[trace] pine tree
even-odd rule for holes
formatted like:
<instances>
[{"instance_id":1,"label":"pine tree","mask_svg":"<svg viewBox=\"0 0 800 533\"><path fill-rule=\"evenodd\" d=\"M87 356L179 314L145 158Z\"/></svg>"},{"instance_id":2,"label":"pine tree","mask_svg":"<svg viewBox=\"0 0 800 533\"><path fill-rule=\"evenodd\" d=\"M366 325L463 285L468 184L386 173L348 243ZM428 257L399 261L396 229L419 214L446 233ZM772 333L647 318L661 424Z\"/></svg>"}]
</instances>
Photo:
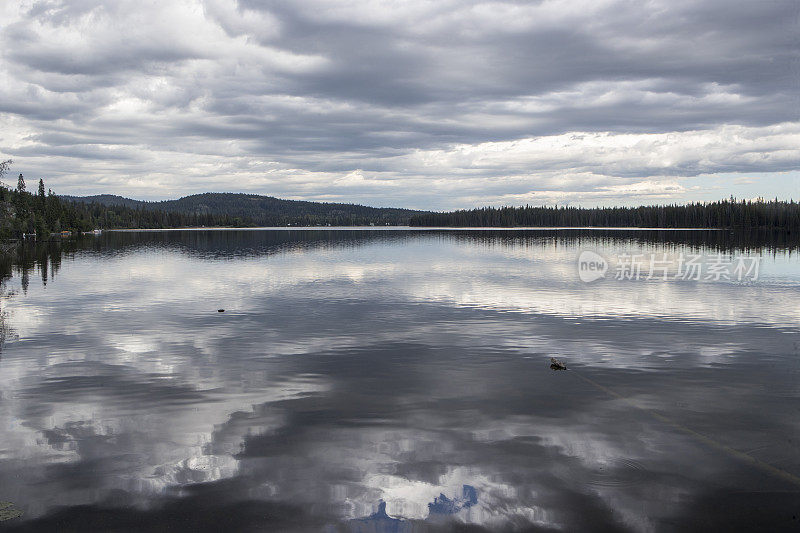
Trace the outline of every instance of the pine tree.
<instances>
[{"instance_id":1,"label":"pine tree","mask_svg":"<svg viewBox=\"0 0 800 533\"><path fill-rule=\"evenodd\" d=\"M25 192L26 191L26 187L24 179L22 174L20 173L18 178L17 191L21 193Z\"/></svg>"}]
</instances>

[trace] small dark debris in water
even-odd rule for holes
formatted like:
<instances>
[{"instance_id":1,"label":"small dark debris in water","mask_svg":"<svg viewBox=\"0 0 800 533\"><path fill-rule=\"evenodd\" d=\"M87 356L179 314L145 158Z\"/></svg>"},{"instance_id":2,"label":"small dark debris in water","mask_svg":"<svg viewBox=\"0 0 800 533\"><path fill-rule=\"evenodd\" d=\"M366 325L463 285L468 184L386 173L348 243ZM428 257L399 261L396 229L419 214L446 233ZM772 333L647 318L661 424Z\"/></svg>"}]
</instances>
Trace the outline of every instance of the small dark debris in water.
<instances>
[{"instance_id":1,"label":"small dark debris in water","mask_svg":"<svg viewBox=\"0 0 800 533\"><path fill-rule=\"evenodd\" d=\"M225 310L223 309L218 309L218 312L221 313L225 312Z\"/></svg>"},{"instance_id":2,"label":"small dark debris in water","mask_svg":"<svg viewBox=\"0 0 800 533\"><path fill-rule=\"evenodd\" d=\"M567 369L566 365L557 359L553 357L551 357L551 363L550 368L553 370L565 370Z\"/></svg>"}]
</instances>

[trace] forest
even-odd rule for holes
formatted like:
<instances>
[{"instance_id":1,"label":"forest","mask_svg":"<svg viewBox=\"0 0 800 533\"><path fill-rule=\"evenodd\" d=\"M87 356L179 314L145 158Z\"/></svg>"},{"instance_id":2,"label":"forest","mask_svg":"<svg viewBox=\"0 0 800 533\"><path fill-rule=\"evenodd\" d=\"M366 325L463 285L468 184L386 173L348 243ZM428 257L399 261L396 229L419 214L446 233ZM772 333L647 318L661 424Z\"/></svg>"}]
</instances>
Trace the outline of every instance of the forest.
<instances>
[{"instance_id":1,"label":"forest","mask_svg":"<svg viewBox=\"0 0 800 533\"><path fill-rule=\"evenodd\" d=\"M148 227L168 227L176 217L182 220L179 225L188 226L212 225L263 226L315 226L406 225L411 215L424 212L395 208L380 208L351 204L289 200L260 195L240 193L205 193L192 195L173 200L151 202L139 201L112 195L103 195L84 197L61 197L72 202L93 205L98 216L107 208L113 209L117 215L124 213L137 218ZM163 220L158 217L150 219L148 215L137 215L137 213L155 213L167 214ZM116 224L127 224L118 220ZM130 212L122 208L130 208Z\"/></svg>"},{"instance_id":2,"label":"forest","mask_svg":"<svg viewBox=\"0 0 800 533\"><path fill-rule=\"evenodd\" d=\"M40 238L49 237L50 233L68 230L77 231L93 229L92 221L85 218L84 214L73 208L70 204L63 202L51 192L46 194L43 180L39 180L38 187L35 193L28 192L24 178L21 173L18 178L16 189L0 183L0 239L4 240L15 239L28 235L35 235ZM0 164L0 179L5 175L11 161L5 161Z\"/></svg>"},{"instance_id":3,"label":"forest","mask_svg":"<svg viewBox=\"0 0 800 533\"><path fill-rule=\"evenodd\" d=\"M40 180L37 194L26 192L24 178L20 177L17 188L0 187L0 238L6 239L35 234L40 239L62 231L83 232L98 229L129 229L136 228L151 229L193 227L317 226L406 225L409 217L400 210L384 210L357 206L353 209L328 209L317 212L300 210L294 212L235 209L228 211L221 209L213 210L205 206L197 208L187 207L183 211L172 207L150 205L133 207L122 205L108 205L98 202L73 201L56 196L52 191L44 193L44 182Z\"/></svg>"},{"instance_id":4,"label":"forest","mask_svg":"<svg viewBox=\"0 0 800 533\"><path fill-rule=\"evenodd\" d=\"M46 191L44 181L40 179L35 192L29 192L23 175L19 174L15 188L0 181L0 240L12 240L34 236L38 239L47 239L54 233L66 231L74 234L101 228L155 228L178 227L198 224L235 226L241 221L231 216L194 216L187 214L165 212L119 206L108 206L68 201L59 197L51 190ZM7 173L11 161L0 162L0 180Z\"/></svg>"},{"instance_id":5,"label":"forest","mask_svg":"<svg viewBox=\"0 0 800 533\"><path fill-rule=\"evenodd\" d=\"M734 198L713 202L676 205L583 208L579 207L489 207L449 212L431 212L394 208L379 208L350 204L285 200L267 196L237 193L204 193L161 202L146 202L110 195L83 197L58 196L46 188L41 178L35 192L29 192L24 177L20 174L15 188L0 181L0 239L6 240L35 235L39 240L64 231L76 233L100 229L148 229L196 227L317 226L409 225L416 227L600 227L765 229L783 231L800 231L800 203L775 200L738 200ZM11 161L0 162L0 180L8 171Z\"/></svg>"},{"instance_id":6,"label":"forest","mask_svg":"<svg viewBox=\"0 0 800 533\"><path fill-rule=\"evenodd\" d=\"M410 226L441 227L632 227L655 228L735 228L785 230L800 230L800 203L775 200L739 200L732 197L725 200L707 203L693 203L682 205L583 208L579 207L490 207L441 213L424 213L412 215L409 221Z\"/></svg>"},{"instance_id":7,"label":"forest","mask_svg":"<svg viewBox=\"0 0 800 533\"><path fill-rule=\"evenodd\" d=\"M1 181L10 167L11 161L5 161L0 164L0 240L6 240L32 236L42 239L63 231L77 233L100 229L151 229L193 227L320 226L407 225L410 215L422 212L403 209L369 207L360 205L284 200L266 196L228 193L205 193L163 202L144 202L111 195L88 197L59 196L47 189L41 178L35 192L29 192L23 174L19 175L15 188Z\"/></svg>"}]
</instances>

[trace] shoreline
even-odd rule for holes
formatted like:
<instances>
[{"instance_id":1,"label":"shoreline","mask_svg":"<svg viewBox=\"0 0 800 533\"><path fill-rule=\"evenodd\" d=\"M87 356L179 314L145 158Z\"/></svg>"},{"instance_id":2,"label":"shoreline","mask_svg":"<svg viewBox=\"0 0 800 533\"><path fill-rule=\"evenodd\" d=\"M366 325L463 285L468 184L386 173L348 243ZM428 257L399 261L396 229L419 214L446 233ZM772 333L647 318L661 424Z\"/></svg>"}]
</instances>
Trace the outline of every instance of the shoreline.
<instances>
[{"instance_id":1,"label":"shoreline","mask_svg":"<svg viewBox=\"0 0 800 533\"><path fill-rule=\"evenodd\" d=\"M155 232L178 231L332 231L453 231L550 231L559 230L620 231L737 231L736 229L720 228L663 228L641 227L619 227L579 226L545 227L530 226L508 227L467 226L461 227L439 226L262 226L258 227L192 227L170 228L142 228L104 229L103 232ZM758 228L746 229L750 231Z\"/></svg>"}]
</instances>

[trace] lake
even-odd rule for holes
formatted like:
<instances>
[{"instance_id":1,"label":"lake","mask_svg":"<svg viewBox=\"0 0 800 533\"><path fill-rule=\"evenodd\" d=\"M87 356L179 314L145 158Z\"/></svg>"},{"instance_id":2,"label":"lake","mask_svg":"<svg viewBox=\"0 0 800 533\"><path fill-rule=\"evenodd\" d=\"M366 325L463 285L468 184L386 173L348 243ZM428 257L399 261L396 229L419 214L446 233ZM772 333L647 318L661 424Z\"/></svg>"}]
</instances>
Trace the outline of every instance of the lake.
<instances>
[{"instance_id":1,"label":"lake","mask_svg":"<svg viewBox=\"0 0 800 533\"><path fill-rule=\"evenodd\" d=\"M622 531L797 530L800 526L800 265L797 236L744 236L723 231L275 229L112 232L75 241L29 246L4 259L2 310L4 341L0 355L0 503L0 528L15 531L160 530L301 531ZM551 370L551 356L568 368Z\"/></svg>"}]
</instances>

